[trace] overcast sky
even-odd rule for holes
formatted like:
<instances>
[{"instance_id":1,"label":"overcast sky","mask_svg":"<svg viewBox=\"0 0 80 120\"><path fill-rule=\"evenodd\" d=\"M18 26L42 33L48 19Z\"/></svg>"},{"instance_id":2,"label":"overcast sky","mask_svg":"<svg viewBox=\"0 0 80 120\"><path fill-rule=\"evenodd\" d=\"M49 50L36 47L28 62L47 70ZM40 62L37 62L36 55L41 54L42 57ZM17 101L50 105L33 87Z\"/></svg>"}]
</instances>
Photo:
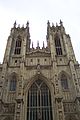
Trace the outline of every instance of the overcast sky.
<instances>
[{"instance_id":1,"label":"overcast sky","mask_svg":"<svg viewBox=\"0 0 80 120\"><path fill-rule=\"evenodd\" d=\"M2 62L6 46L8 35L9 37L10 31L10 30L13 26L15 19L17 22L17 26L19 23L22 27L23 23L25 27L27 20L29 20L30 26L30 28L31 40L34 41L35 46L37 42L38 39L40 41L40 45L42 45L42 41L46 41L47 20L49 20L52 25L52 21L55 25L57 21L58 25L59 24L59 20L61 19L65 28L67 34L70 34L72 43L73 44L73 48L76 56L76 58L79 62L80 64L80 0L0 0L0 62Z\"/></svg>"}]
</instances>

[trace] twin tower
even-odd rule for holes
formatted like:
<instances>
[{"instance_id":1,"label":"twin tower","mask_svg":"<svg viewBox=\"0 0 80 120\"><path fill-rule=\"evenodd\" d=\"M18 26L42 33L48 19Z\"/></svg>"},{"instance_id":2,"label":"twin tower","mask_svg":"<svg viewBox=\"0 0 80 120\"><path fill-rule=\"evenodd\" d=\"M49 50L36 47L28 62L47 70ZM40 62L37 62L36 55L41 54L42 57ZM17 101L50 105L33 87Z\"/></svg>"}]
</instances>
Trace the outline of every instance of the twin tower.
<instances>
[{"instance_id":1,"label":"twin tower","mask_svg":"<svg viewBox=\"0 0 80 120\"><path fill-rule=\"evenodd\" d=\"M7 41L7 44L4 56L3 62L0 66L0 120L80 120L80 68L78 63L76 60L71 41L69 34L66 34L65 29L61 20L60 21L60 25L58 25L54 26L53 23L51 27L49 20L47 26L47 33L46 37L47 45L45 48L44 41L41 49L38 41L37 46L35 49L32 42L32 47L30 47L31 42L29 28L29 22L27 22L26 27L22 26L22 27L19 26L17 27L15 22Z\"/></svg>"}]
</instances>

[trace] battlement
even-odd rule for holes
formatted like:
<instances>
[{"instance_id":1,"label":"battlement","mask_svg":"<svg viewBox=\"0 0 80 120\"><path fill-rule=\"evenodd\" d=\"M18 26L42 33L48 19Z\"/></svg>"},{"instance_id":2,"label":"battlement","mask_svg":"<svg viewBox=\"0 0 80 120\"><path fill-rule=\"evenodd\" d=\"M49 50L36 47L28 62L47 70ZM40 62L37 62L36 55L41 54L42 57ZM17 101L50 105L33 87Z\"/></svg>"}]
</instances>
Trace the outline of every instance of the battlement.
<instances>
[{"instance_id":1,"label":"battlement","mask_svg":"<svg viewBox=\"0 0 80 120\"><path fill-rule=\"evenodd\" d=\"M48 20L47 25L47 30L50 30L54 32L62 31L65 32L65 29L63 25L63 22L60 20L59 26L57 22L55 26L53 22L51 26L49 21Z\"/></svg>"},{"instance_id":2,"label":"battlement","mask_svg":"<svg viewBox=\"0 0 80 120\"><path fill-rule=\"evenodd\" d=\"M17 26L16 20L13 25L13 28L18 29L25 29L29 28L29 23L28 20L25 27L24 28L24 23L21 27L19 23Z\"/></svg>"}]
</instances>

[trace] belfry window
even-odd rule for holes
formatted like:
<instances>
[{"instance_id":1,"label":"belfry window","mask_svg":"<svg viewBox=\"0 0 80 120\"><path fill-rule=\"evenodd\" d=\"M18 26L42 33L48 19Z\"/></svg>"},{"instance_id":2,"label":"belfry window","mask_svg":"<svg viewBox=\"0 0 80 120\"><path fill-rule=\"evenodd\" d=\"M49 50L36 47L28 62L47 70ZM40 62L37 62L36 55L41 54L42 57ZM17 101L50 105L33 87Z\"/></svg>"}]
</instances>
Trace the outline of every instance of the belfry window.
<instances>
[{"instance_id":1,"label":"belfry window","mask_svg":"<svg viewBox=\"0 0 80 120\"><path fill-rule=\"evenodd\" d=\"M16 91L16 76L15 75L11 77L10 84L10 91Z\"/></svg>"},{"instance_id":2,"label":"belfry window","mask_svg":"<svg viewBox=\"0 0 80 120\"><path fill-rule=\"evenodd\" d=\"M55 38L55 42L56 52L57 55L62 55L62 51L60 39L57 35Z\"/></svg>"},{"instance_id":3,"label":"belfry window","mask_svg":"<svg viewBox=\"0 0 80 120\"><path fill-rule=\"evenodd\" d=\"M46 84L41 80L38 80L34 82L28 92L27 108L27 120L53 120L52 113L51 97L50 91Z\"/></svg>"},{"instance_id":4,"label":"belfry window","mask_svg":"<svg viewBox=\"0 0 80 120\"><path fill-rule=\"evenodd\" d=\"M16 41L15 50L14 54L15 53L16 54L20 54L21 52L21 38L19 36Z\"/></svg>"},{"instance_id":5,"label":"belfry window","mask_svg":"<svg viewBox=\"0 0 80 120\"><path fill-rule=\"evenodd\" d=\"M61 85L63 90L69 89L68 88L68 83L66 75L62 74L61 77Z\"/></svg>"}]
</instances>

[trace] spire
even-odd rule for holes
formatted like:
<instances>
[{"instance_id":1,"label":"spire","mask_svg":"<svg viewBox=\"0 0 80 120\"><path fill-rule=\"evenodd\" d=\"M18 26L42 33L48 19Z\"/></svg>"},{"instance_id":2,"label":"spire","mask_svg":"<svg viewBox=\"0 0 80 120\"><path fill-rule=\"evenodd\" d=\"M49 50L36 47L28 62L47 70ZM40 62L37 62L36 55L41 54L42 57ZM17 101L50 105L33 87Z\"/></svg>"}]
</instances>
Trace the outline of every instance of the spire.
<instances>
[{"instance_id":1,"label":"spire","mask_svg":"<svg viewBox=\"0 0 80 120\"><path fill-rule=\"evenodd\" d=\"M32 48L34 48L33 45L33 41L32 44Z\"/></svg>"},{"instance_id":2,"label":"spire","mask_svg":"<svg viewBox=\"0 0 80 120\"><path fill-rule=\"evenodd\" d=\"M63 32L65 32L65 28L64 28L63 23L60 18L60 24L62 33Z\"/></svg>"},{"instance_id":3,"label":"spire","mask_svg":"<svg viewBox=\"0 0 80 120\"><path fill-rule=\"evenodd\" d=\"M27 21L26 26L27 35L27 39L29 42L29 49L30 47L30 41L31 43L30 38L29 26L29 21Z\"/></svg>"},{"instance_id":4,"label":"spire","mask_svg":"<svg viewBox=\"0 0 80 120\"><path fill-rule=\"evenodd\" d=\"M27 21L26 26L28 29L29 27L29 21Z\"/></svg>"},{"instance_id":5,"label":"spire","mask_svg":"<svg viewBox=\"0 0 80 120\"><path fill-rule=\"evenodd\" d=\"M52 23L52 27L54 27L54 23Z\"/></svg>"},{"instance_id":6,"label":"spire","mask_svg":"<svg viewBox=\"0 0 80 120\"><path fill-rule=\"evenodd\" d=\"M37 41L37 46L39 49L39 41Z\"/></svg>"},{"instance_id":7,"label":"spire","mask_svg":"<svg viewBox=\"0 0 80 120\"><path fill-rule=\"evenodd\" d=\"M47 26L47 40L49 38L50 30L50 23L48 19Z\"/></svg>"},{"instance_id":8,"label":"spire","mask_svg":"<svg viewBox=\"0 0 80 120\"><path fill-rule=\"evenodd\" d=\"M55 32L55 27L53 22L52 24L52 28Z\"/></svg>"},{"instance_id":9,"label":"spire","mask_svg":"<svg viewBox=\"0 0 80 120\"><path fill-rule=\"evenodd\" d=\"M22 28L24 28L24 24L23 23Z\"/></svg>"},{"instance_id":10,"label":"spire","mask_svg":"<svg viewBox=\"0 0 80 120\"><path fill-rule=\"evenodd\" d=\"M49 33L50 23L48 19L47 26L47 30Z\"/></svg>"},{"instance_id":11,"label":"spire","mask_svg":"<svg viewBox=\"0 0 80 120\"><path fill-rule=\"evenodd\" d=\"M16 28L16 20L14 23L14 28Z\"/></svg>"},{"instance_id":12,"label":"spire","mask_svg":"<svg viewBox=\"0 0 80 120\"><path fill-rule=\"evenodd\" d=\"M50 23L48 19L47 25L50 26Z\"/></svg>"},{"instance_id":13,"label":"spire","mask_svg":"<svg viewBox=\"0 0 80 120\"><path fill-rule=\"evenodd\" d=\"M29 28L29 21L27 21L26 26L27 32L29 37L30 37Z\"/></svg>"},{"instance_id":14,"label":"spire","mask_svg":"<svg viewBox=\"0 0 80 120\"><path fill-rule=\"evenodd\" d=\"M37 41L37 47L35 48L40 49L39 45L39 41Z\"/></svg>"},{"instance_id":15,"label":"spire","mask_svg":"<svg viewBox=\"0 0 80 120\"><path fill-rule=\"evenodd\" d=\"M59 27L58 29L58 24L56 22L56 29L58 33Z\"/></svg>"},{"instance_id":16,"label":"spire","mask_svg":"<svg viewBox=\"0 0 80 120\"><path fill-rule=\"evenodd\" d=\"M44 40L43 42L43 47L41 48L45 48L44 44Z\"/></svg>"},{"instance_id":17,"label":"spire","mask_svg":"<svg viewBox=\"0 0 80 120\"><path fill-rule=\"evenodd\" d=\"M63 23L60 18L60 25L63 26Z\"/></svg>"},{"instance_id":18,"label":"spire","mask_svg":"<svg viewBox=\"0 0 80 120\"><path fill-rule=\"evenodd\" d=\"M57 22L56 24L56 28L58 26Z\"/></svg>"},{"instance_id":19,"label":"spire","mask_svg":"<svg viewBox=\"0 0 80 120\"><path fill-rule=\"evenodd\" d=\"M18 28L20 28L20 24L18 24Z\"/></svg>"}]
</instances>

